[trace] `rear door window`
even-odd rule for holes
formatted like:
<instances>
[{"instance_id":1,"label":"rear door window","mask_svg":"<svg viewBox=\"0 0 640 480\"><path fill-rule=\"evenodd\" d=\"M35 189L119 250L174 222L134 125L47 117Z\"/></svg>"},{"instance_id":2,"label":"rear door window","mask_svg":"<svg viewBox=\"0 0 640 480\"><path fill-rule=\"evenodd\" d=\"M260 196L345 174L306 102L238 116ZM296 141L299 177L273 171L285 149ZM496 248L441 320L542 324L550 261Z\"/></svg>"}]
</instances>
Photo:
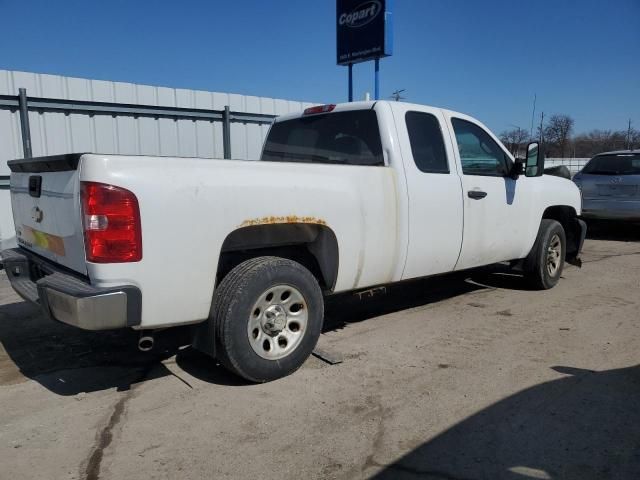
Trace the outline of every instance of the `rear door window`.
<instances>
[{"instance_id":1,"label":"rear door window","mask_svg":"<svg viewBox=\"0 0 640 480\"><path fill-rule=\"evenodd\" d=\"M372 110L356 110L350 111L304 116L299 118L273 123L266 141L262 156L262 161L340 164L350 165L379 166L384 165L380 135L376 113Z\"/></svg>"},{"instance_id":2,"label":"rear door window","mask_svg":"<svg viewBox=\"0 0 640 480\"><path fill-rule=\"evenodd\" d=\"M435 116L431 114L422 112L408 111L405 117L413 158L416 165L419 170L426 173L449 173L449 167L446 154L445 146L439 122Z\"/></svg>"}]
</instances>

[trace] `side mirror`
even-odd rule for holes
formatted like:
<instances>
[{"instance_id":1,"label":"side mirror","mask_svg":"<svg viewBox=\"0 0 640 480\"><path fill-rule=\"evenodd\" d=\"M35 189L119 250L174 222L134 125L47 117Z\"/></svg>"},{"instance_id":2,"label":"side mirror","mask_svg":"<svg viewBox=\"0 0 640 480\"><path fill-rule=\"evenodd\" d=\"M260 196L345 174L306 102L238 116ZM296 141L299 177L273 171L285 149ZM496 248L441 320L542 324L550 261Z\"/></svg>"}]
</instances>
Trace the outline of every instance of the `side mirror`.
<instances>
[{"instance_id":1,"label":"side mirror","mask_svg":"<svg viewBox=\"0 0 640 480\"><path fill-rule=\"evenodd\" d=\"M543 149L541 149L538 142L533 142L528 144L527 149L527 154L525 170L525 176L529 177L533 177L542 176L544 169L544 154Z\"/></svg>"}]
</instances>

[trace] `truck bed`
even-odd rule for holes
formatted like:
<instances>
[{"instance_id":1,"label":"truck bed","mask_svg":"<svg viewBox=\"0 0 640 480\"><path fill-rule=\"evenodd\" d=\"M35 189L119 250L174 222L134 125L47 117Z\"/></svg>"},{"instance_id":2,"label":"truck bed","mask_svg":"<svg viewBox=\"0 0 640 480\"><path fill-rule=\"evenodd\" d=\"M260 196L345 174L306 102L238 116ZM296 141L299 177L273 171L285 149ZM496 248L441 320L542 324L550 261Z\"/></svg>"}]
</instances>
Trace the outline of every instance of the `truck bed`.
<instances>
[{"instance_id":1,"label":"truck bed","mask_svg":"<svg viewBox=\"0 0 640 480\"><path fill-rule=\"evenodd\" d=\"M239 229L264 224L316 224L325 226L333 231L340 244L340 260L335 292L390 281L400 278L397 180L394 170L384 167L268 162L168 157L86 154L11 161L11 191L16 228L21 234L20 247L86 276L94 287L104 288L125 283L142 289L142 327L146 328L168 324L198 322L208 317L221 248L229 234ZM80 206L80 182L98 182L118 186L134 192L138 199L142 224L143 257L139 262L104 264L86 262L84 255L83 222ZM29 194L30 178L42 177L40 198ZM156 299L174 296L175 302L158 304ZM37 208L44 217L38 222Z\"/></svg>"}]
</instances>

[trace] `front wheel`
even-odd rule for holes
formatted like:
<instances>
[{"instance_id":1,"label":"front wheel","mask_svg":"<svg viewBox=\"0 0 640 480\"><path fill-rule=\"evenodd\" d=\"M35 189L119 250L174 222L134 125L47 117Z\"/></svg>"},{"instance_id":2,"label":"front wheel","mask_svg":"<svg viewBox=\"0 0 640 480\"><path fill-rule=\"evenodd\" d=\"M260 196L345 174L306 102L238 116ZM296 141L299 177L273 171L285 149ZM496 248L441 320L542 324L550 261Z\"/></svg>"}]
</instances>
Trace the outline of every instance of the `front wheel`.
<instances>
[{"instance_id":1,"label":"front wheel","mask_svg":"<svg viewBox=\"0 0 640 480\"><path fill-rule=\"evenodd\" d=\"M217 352L219 360L227 369L252 382L265 382L289 375L301 366L314 349L321 332L324 312L323 296L317 280L305 267L294 261L278 257L258 257L244 262L237 266L222 280L214 295L214 306L210 321L214 322L218 347Z\"/></svg>"},{"instance_id":2,"label":"front wheel","mask_svg":"<svg viewBox=\"0 0 640 480\"><path fill-rule=\"evenodd\" d=\"M531 251L525 260L524 267L526 276L534 287L540 289L549 289L555 286L559 280L563 270L566 251L566 239L565 232L562 226L558 221L550 219L542 219L537 237L533 247Z\"/></svg>"}]
</instances>

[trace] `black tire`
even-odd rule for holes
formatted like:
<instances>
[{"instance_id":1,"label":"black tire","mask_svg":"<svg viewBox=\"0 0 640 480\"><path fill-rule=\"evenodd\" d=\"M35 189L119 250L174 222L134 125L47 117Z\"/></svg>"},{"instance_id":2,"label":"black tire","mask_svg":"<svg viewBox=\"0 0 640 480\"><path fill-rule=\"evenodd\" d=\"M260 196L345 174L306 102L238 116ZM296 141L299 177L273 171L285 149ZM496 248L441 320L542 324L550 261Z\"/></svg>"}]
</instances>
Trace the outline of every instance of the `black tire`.
<instances>
[{"instance_id":1,"label":"black tire","mask_svg":"<svg viewBox=\"0 0 640 480\"><path fill-rule=\"evenodd\" d=\"M525 275L533 287L537 289L549 289L555 286L558 282L562 274L566 253L566 239L565 232L562 226L558 221L550 219L542 219L536 239L531 251L525 260L524 265ZM549 267L548 258L550 246L554 243L556 238L559 239L561 249L557 263L557 268ZM550 272L550 268L554 272Z\"/></svg>"},{"instance_id":2,"label":"black tire","mask_svg":"<svg viewBox=\"0 0 640 480\"><path fill-rule=\"evenodd\" d=\"M314 349L322 329L324 313L324 304L322 292L315 277L304 267L295 261L278 257L258 257L241 263L226 275L214 293L212 315L209 321L213 323L216 334L218 359L225 368L249 381L258 383L274 380L291 374L301 366ZM306 315L307 323L296 346L286 357L275 360L266 359L258 355L250 343L248 333L249 322L256 302L264 292L278 285L291 285L303 296L307 309Z\"/></svg>"}]
</instances>

